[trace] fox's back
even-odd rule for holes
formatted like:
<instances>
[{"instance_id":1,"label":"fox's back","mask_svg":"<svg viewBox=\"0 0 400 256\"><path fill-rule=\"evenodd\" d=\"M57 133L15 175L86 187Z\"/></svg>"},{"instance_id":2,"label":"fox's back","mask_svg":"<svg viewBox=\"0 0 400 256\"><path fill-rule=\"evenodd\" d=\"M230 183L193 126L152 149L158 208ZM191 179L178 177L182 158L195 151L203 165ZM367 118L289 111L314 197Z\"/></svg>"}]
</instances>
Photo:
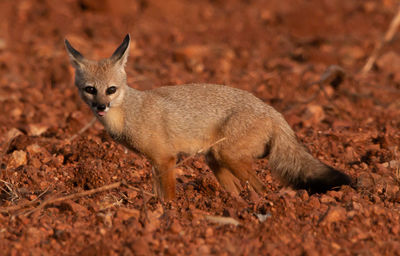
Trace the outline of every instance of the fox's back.
<instances>
[{"instance_id":1,"label":"fox's back","mask_svg":"<svg viewBox=\"0 0 400 256\"><path fill-rule=\"evenodd\" d=\"M244 111L248 111L256 115L263 115L269 113L272 108L250 93L246 91L223 85L207 84L186 84L188 85L166 86L151 90L145 92L148 97L155 98L162 111L166 114L173 115L177 114L194 119L199 118L204 121L206 119L223 118L236 112Z\"/></svg>"}]
</instances>

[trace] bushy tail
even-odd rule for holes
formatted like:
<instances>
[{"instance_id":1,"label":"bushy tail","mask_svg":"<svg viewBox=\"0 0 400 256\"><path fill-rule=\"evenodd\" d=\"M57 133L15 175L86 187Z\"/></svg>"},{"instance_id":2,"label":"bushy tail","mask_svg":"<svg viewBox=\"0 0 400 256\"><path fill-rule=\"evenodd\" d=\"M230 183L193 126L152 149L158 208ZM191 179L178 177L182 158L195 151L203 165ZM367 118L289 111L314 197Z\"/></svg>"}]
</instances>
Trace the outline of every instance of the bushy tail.
<instances>
[{"instance_id":1,"label":"bushy tail","mask_svg":"<svg viewBox=\"0 0 400 256\"><path fill-rule=\"evenodd\" d=\"M347 185L351 183L351 180L349 176L321 162L308 153L304 147L298 142L294 133L288 124L283 120L284 124L280 123L279 127L276 128L270 144L269 164L273 173L281 179L285 184L297 189L305 189L312 193L316 193L325 192L331 189L338 188L342 185Z\"/></svg>"}]
</instances>

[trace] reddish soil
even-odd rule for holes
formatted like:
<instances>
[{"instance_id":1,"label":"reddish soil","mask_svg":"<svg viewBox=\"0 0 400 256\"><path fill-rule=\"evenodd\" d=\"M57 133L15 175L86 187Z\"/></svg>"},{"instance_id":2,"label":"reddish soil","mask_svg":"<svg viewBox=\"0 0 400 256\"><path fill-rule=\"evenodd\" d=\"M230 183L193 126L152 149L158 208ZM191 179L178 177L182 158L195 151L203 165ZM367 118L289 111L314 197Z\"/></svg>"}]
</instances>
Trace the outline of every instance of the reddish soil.
<instances>
[{"instance_id":1,"label":"reddish soil","mask_svg":"<svg viewBox=\"0 0 400 256\"><path fill-rule=\"evenodd\" d=\"M363 76L358 73L377 43L383 36L396 12L396 1L284 0L181 1L75 0L62 1L40 0L0 1L0 250L2 255L185 255L329 255L400 255L400 151L400 40L398 35L384 47L371 71ZM266 159L257 163L257 173L267 185L267 192L260 197L245 187L239 200L223 191L201 157L196 157L184 164L178 174L177 200L163 207L159 200L144 192L152 192L151 167L147 160L114 143L98 123L73 140L68 140L92 119L89 109L81 100L73 83L73 73L64 49L63 39L68 38L74 46L87 56L96 59L108 57L128 32L133 38L127 70L130 86L143 90L170 84L201 82L225 84L250 91L283 113L300 139L318 159L349 174L354 180L354 186L343 186L339 191L310 195L305 191L295 191L285 187L269 173ZM124 186L91 195L45 204L46 200L98 188L123 180L138 190ZM342 78L315 84L330 65L340 65L348 75ZM206 215L229 217L239 221L239 225L211 221ZM21 208L4 211L13 205ZM168 217L162 216L164 210L168 212Z\"/></svg>"}]
</instances>

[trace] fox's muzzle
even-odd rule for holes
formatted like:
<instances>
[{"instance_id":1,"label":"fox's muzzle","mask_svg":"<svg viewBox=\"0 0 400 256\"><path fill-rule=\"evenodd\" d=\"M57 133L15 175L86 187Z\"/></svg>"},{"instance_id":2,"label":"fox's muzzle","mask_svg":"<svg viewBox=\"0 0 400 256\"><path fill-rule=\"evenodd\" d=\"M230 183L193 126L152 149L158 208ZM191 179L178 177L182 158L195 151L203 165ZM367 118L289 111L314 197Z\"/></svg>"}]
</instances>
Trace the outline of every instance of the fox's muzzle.
<instances>
[{"instance_id":1,"label":"fox's muzzle","mask_svg":"<svg viewBox=\"0 0 400 256\"><path fill-rule=\"evenodd\" d=\"M99 116L104 116L108 110L110 106L110 103L105 104L101 104L94 102L92 103L92 107L96 112Z\"/></svg>"}]
</instances>

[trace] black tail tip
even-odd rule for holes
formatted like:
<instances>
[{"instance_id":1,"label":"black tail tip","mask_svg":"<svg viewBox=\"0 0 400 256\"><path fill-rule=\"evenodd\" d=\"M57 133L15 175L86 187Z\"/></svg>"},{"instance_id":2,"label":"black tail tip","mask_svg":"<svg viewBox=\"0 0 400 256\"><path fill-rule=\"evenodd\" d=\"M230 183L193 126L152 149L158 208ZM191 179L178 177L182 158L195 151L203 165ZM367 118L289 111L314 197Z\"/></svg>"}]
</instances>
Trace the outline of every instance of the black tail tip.
<instances>
[{"instance_id":1,"label":"black tail tip","mask_svg":"<svg viewBox=\"0 0 400 256\"><path fill-rule=\"evenodd\" d=\"M324 193L330 190L338 190L343 185L350 185L352 182L350 176L331 167L327 166L326 165L327 169L324 174L323 174L318 177L310 177L305 181L297 183L295 186L296 189L303 189L307 190L310 194L319 193Z\"/></svg>"}]
</instances>

